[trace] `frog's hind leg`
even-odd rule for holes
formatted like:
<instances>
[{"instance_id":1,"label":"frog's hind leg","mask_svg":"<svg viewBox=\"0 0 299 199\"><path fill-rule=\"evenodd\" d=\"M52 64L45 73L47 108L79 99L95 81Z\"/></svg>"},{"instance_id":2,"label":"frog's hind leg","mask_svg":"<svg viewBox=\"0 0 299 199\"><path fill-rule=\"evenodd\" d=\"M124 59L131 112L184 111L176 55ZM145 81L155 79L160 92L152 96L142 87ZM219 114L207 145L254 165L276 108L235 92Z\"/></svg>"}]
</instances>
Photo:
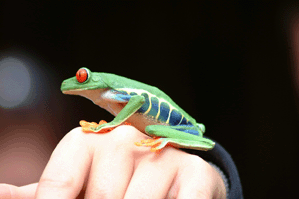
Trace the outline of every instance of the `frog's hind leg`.
<instances>
[{"instance_id":1,"label":"frog's hind leg","mask_svg":"<svg viewBox=\"0 0 299 199\"><path fill-rule=\"evenodd\" d=\"M213 148L215 144L214 142L206 138L202 138L202 132L199 131L193 126L180 125L176 126L153 125L152 125L147 126L145 130L147 134L153 137L157 137L159 138L145 140L135 144L141 146L150 146L152 151L159 150L163 148L168 144L180 148L190 148L200 150L209 150Z\"/></svg>"}]
</instances>

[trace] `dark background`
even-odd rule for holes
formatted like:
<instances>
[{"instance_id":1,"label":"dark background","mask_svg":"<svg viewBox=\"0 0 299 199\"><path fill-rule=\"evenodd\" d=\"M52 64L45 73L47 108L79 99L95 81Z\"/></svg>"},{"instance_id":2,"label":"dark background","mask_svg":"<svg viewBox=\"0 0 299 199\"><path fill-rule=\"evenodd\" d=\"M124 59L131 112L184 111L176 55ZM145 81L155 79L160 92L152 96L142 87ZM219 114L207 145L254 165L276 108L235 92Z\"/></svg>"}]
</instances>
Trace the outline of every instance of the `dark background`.
<instances>
[{"instance_id":1,"label":"dark background","mask_svg":"<svg viewBox=\"0 0 299 199\"><path fill-rule=\"evenodd\" d=\"M294 77L294 54L292 50L291 26L296 17L297 5L290 1L259 1L210 1L159 3L140 3L136 1L109 2L89 1L0 1L1 22L0 31L0 58L12 56L25 60L31 60L44 84L36 85L40 92L36 92L34 100L38 101L37 106L12 109L0 109L0 129L8 129L16 126L24 128L27 124L39 124L47 128L48 134L41 134L36 128L35 133L39 134L40 138L51 144L42 162L43 167L49 155L61 138L70 130L78 125L79 120L84 119L88 121L111 120L112 116L83 98L63 95L60 91L60 85L63 80L75 75L76 71L83 66L98 72L109 72L132 78L158 87L167 93L183 108L199 122L205 123L207 129L206 134L221 143L231 154L239 170L245 198L291 198L297 195L298 161L298 97ZM7 140L9 132L0 131L0 136ZM9 166L16 163L16 168L22 166L17 157ZM22 176L14 182L32 183L22 180ZM40 175L42 170L38 170L36 176Z\"/></svg>"}]
</instances>

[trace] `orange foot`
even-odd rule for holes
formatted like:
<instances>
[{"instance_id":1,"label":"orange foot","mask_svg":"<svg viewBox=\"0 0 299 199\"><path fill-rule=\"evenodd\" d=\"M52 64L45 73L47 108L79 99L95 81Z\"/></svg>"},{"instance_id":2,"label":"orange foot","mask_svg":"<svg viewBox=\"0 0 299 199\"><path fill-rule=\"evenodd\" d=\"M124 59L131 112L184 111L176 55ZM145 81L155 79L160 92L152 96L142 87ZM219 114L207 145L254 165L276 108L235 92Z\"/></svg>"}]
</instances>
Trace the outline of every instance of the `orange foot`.
<instances>
[{"instance_id":1,"label":"orange foot","mask_svg":"<svg viewBox=\"0 0 299 199\"><path fill-rule=\"evenodd\" d=\"M158 147L161 145L162 141L160 138L154 138L152 139L148 139L142 140L139 142L135 142L135 145L138 146L147 146L151 147L150 151L155 152L157 152L162 149Z\"/></svg>"},{"instance_id":2,"label":"orange foot","mask_svg":"<svg viewBox=\"0 0 299 199\"><path fill-rule=\"evenodd\" d=\"M98 124L95 122L88 122L86 121L82 120L81 119L80 124L82 128L82 131L86 133L107 133L111 131L117 127L113 127L102 129L98 132L92 130L91 128L95 128L103 124L108 123L104 120L101 120ZM130 123L124 122L124 125L131 125Z\"/></svg>"}]
</instances>

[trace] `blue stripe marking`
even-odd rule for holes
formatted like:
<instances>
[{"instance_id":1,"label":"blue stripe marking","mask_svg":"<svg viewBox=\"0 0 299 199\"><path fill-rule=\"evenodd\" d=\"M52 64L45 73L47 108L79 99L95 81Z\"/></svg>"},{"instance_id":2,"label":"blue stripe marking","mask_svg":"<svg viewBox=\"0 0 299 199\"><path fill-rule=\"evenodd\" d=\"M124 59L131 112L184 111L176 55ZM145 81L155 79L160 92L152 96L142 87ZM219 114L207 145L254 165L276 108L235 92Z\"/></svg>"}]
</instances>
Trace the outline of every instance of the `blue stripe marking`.
<instances>
[{"instance_id":1,"label":"blue stripe marking","mask_svg":"<svg viewBox=\"0 0 299 199\"><path fill-rule=\"evenodd\" d=\"M115 100L123 102L128 102L130 100L131 96L129 95L119 94L115 94L114 97Z\"/></svg>"},{"instance_id":2,"label":"blue stripe marking","mask_svg":"<svg viewBox=\"0 0 299 199\"><path fill-rule=\"evenodd\" d=\"M169 116L170 108L169 104L165 102L161 102L160 107L160 114L158 118L158 120L162 122L166 122Z\"/></svg>"},{"instance_id":3,"label":"blue stripe marking","mask_svg":"<svg viewBox=\"0 0 299 199\"><path fill-rule=\"evenodd\" d=\"M126 93L128 92L115 90L110 90L113 92L112 98L115 100L122 102L128 102L130 100L131 96Z\"/></svg>"},{"instance_id":4,"label":"blue stripe marking","mask_svg":"<svg viewBox=\"0 0 299 199\"><path fill-rule=\"evenodd\" d=\"M195 129L193 125L192 124L190 125L178 125L178 127L183 127L181 128L177 128L175 129L186 133L187 133L195 135L199 135L199 131Z\"/></svg>"},{"instance_id":5,"label":"blue stripe marking","mask_svg":"<svg viewBox=\"0 0 299 199\"><path fill-rule=\"evenodd\" d=\"M147 111L150 105L149 97L147 93L143 93L140 95L144 96L145 100L145 102L142 106L138 111L139 112L143 113Z\"/></svg>"},{"instance_id":6,"label":"blue stripe marking","mask_svg":"<svg viewBox=\"0 0 299 199\"><path fill-rule=\"evenodd\" d=\"M181 112L180 114L177 110L174 109L174 111L173 109L170 115L169 122L170 125L178 125L182 118Z\"/></svg>"},{"instance_id":7,"label":"blue stripe marking","mask_svg":"<svg viewBox=\"0 0 299 199\"><path fill-rule=\"evenodd\" d=\"M151 102L152 106L150 112L149 110L148 115L155 117L157 115L159 108L159 102L158 98L154 97L151 97Z\"/></svg>"},{"instance_id":8,"label":"blue stripe marking","mask_svg":"<svg viewBox=\"0 0 299 199\"><path fill-rule=\"evenodd\" d=\"M187 124L187 120L184 116L180 124L184 125Z\"/></svg>"},{"instance_id":9,"label":"blue stripe marking","mask_svg":"<svg viewBox=\"0 0 299 199\"><path fill-rule=\"evenodd\" d=\"M187 130L183 130L183 132L195 135L199 135L199 132L196 130L189 129Z\"/></svg>"}]
</instances>

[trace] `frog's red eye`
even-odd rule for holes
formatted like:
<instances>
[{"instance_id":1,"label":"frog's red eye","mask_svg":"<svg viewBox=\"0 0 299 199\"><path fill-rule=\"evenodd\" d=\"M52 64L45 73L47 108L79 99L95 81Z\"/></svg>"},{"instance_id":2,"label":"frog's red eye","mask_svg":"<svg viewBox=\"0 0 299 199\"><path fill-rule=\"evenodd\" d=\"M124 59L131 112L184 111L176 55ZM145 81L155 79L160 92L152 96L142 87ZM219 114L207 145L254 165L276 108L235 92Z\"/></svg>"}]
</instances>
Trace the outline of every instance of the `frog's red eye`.
<instances>
[{"instance_id":1,"label":"frog's red eye","mask_svg":"<svg viewBox=\"0 0 299 199\"><path fill-rule=\"evenodd\" d=\"M88 73L86 69L82 68L78 70L76 74L76 77L78 82L81 83L85 82L88 78Z\"/></svg>"}]
</instances>

